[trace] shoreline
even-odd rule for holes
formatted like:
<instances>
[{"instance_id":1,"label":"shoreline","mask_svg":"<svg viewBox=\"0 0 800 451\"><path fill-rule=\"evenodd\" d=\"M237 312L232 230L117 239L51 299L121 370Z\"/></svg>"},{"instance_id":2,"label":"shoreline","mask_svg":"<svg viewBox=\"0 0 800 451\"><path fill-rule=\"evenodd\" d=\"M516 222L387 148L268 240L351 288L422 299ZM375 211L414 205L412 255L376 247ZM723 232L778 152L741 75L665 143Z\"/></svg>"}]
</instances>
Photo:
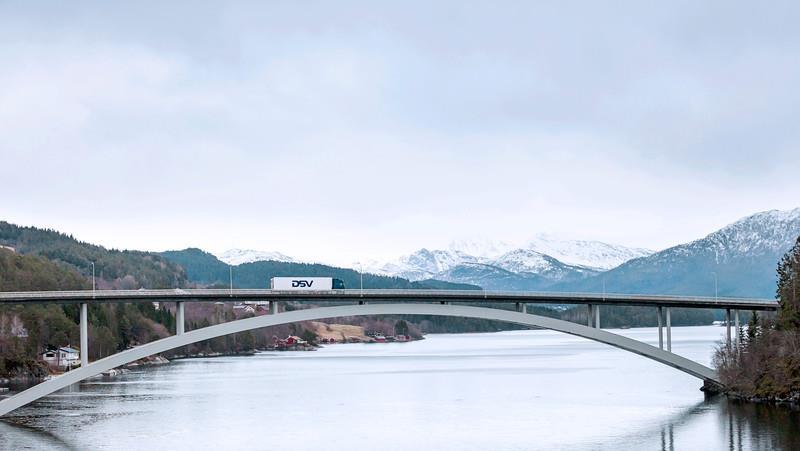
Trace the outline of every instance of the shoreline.
<instances>
[{"instance_id":1,"label":"shoreline","mask_svg":"<svg viewBox=\"0 0 800 451\"><path fill-rule=\"evenodd\" d=\"M721 393L726 396L726 398L734 402L770 405L787 408L794 410L800 410L800 393L794 393L791 397L787 398L767 397L749 396L732 392L725 391Z\"/></svg>"}]
</instances>

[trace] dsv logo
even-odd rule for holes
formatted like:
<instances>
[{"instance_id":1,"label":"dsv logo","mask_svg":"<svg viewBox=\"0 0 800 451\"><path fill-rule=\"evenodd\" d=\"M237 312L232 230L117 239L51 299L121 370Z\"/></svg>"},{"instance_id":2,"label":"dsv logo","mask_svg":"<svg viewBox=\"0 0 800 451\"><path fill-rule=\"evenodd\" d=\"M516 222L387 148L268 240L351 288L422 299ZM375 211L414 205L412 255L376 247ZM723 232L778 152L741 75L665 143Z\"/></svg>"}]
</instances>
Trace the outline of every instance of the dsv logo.
<instances>
[{"instance_id":1,"label":"dsv logo","mask_svg":"<svg viewBox=\"0 0 800 451\"><path fill-rule=\"evenodd\" d=\"M306 287L311 288L313 284L314 281L300 280L292 280L292 287L295 288L304 288Z\"/></svg>"}]
</instances>

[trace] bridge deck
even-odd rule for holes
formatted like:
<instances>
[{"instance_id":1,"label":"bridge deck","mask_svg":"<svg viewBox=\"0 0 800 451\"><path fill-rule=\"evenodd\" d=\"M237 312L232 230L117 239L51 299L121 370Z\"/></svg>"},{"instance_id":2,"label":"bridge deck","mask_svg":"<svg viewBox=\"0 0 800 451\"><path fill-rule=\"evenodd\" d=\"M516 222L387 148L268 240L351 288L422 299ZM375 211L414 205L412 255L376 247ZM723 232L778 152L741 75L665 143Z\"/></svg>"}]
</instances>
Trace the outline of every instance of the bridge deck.
<instances>
[{"instance_id":1,"label":"bridge deck","mask_svg":"<svg viewBox=\"0 0 800 451\"><path fill-rule=\"evenodd\" d=\"M263 289L181 289L143 290L104 290L29 292L0 292L0 304L57 303L84 303L172 301L211 302L224 301L287 300L312 302L318 304L333 302L366 301L438 302L442 301L464 303L515 303L538 304L588 304L649 306L751 310L777 310L778 302L773 299L762 299L719 297L704 297L607 293L579 293L461 290L430 290L358 289L315 291L286 291Z\"/></svg>"}]
</instances>

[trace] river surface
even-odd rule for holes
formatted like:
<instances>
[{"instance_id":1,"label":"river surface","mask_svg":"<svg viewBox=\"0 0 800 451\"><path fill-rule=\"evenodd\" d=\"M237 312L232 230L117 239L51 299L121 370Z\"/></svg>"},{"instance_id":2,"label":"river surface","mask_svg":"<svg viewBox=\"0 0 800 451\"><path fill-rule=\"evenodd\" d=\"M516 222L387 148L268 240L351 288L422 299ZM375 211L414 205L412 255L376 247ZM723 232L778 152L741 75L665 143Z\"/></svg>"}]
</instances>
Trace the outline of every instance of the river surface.
<instances>
[{"instance_id":1,"label":"river surface","mask_svg":"<svg viewBox=\"0 0 800 451\"><path fill-rule=\"evenodd\" d=\"M540 330L479 334L429 335L426 340L409 343L332 345L315 352L262 353L255 356L181 360L107 380L89 381L14 412L0 424L0 450L49 449L105 450L273 449L282 450L679 450L800 449L800 413L787 408L735 403L719 398L705 401L698 379L645 358L601 344L555 332ZM709 365L714 347L724 332L724 327L673 327L673 351ZM657 343L657 329L645 328L615 331L651 343Z\"/></svg>"}]
</instances>

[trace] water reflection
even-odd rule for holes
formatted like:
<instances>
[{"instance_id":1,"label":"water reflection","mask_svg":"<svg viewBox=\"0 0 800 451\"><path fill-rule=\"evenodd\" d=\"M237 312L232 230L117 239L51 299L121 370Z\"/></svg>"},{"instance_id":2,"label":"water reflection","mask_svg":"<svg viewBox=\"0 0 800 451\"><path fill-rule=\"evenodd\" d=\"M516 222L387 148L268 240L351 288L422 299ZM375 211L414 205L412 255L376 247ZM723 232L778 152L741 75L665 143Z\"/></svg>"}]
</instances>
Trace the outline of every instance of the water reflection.
<instances>
[{"instance_id":1,"label":"water reflection","mask_svg":"<svg viewBox=\"0 0 800 451\"><path fill-rule=\"evenodd\" d=\"M725 449L732 450L800 450L800 407L789 405L759 404L734 400L719 396L711 397L691 408L687 409L660 426L661 451L675 451L675 437L681 438L683 429L695 426L694 421L702 421L698 418L711 412L716 412L717 429L725 440L720 444L727 445ZM709 435L715 432L710 430ZM709 442L715 442L710 438Z\"/></svg>"},{"instance_id":2,"label":"water reflection","mask_svg":"<svg viewBox=\"0 0 800 451\"><path fill-rule=\"evenodd\" d=\"M730 400L721 403L719 411L720 422L727 428L728 440L731 450L751 449L756 450L773 450L777 449L794 450L800 449L800 410L797 406L760 404Z\"/></svg>"},{"instance_id":3,"label":"water reflection","mask_svg":"<svg viewBox=\"0 0 800 451\"><path fill-rule=\"evenodd\" d=\"M667 451L665 450L674 451L673 425L669 424L666 428L662 428L661 433L661 447L662 451Z\"/></svg>"},{"instance_id":4,"label":"water reflection","mask_svg":"<svg viewBox=\"0 0 800 451\"><path fill-rule=\"evenodd\" d=\"M646 449L681 450L800 449L797 436L799 412L790 408L730 402L723 397L703 399L696 379L637 356L583 340L545 331L527 331L482 335L436 336L422 342L381 346L355 345L331 347L312 353L273 353L250 357L191 360L136 372L111 380L98 380L77 386L22 409L0 422L0 450L37 449L184 449L264 449L253 438L253 431L268 431L270 448L345 450L379 446L383 451L406 450L413 443L419 448L446 450L635 450ZM680 328L673 348L698 361L708 358L720 331L714 328ZM654 336L651 330L629 330L620 333Z\"/></svg>"},{"instance_id":5,"label":"water reflection","mask_svg":"<svg viewBox=\"0 0 800 451\"><path fill-rule=\"evenodd\" d=\"M27 418L21 417L14 417L12 422L0 421L0 449L21 450L39 450L43 449L54 450L79 450L80 448L71 444L58 436L37 427L29 426L25 424Z\"/></svg>"},{"instance_id":6,"label":"water reflection","mask_svg":"<svg viewBox=\"0 0 800 451\"><path fill-rule=\"evenodd\" d=\"M673 451L684 448L678 447L676 443L687 443L686 439L694 433L690 429L707 426L703 418L712 415L716 421L717 430L707 430L709 449L746 450L800 450L800 408L791 406L758 404L736 401L717 396L710 398L682 411L661 424L656 430L639 430L630 437L621 437L617 446L606 443L599 447L626 449L625 443L641 443L642 438L656 434L660 435L660 450L665 451ZM43 418L36 416L13 416L0 421L0 449L18 450L33 449L78 450L82 447L70 443L62 438L41 428ZM715 432L719 432L718 437L713 437Z\"/></svg>"}]
</instances>

